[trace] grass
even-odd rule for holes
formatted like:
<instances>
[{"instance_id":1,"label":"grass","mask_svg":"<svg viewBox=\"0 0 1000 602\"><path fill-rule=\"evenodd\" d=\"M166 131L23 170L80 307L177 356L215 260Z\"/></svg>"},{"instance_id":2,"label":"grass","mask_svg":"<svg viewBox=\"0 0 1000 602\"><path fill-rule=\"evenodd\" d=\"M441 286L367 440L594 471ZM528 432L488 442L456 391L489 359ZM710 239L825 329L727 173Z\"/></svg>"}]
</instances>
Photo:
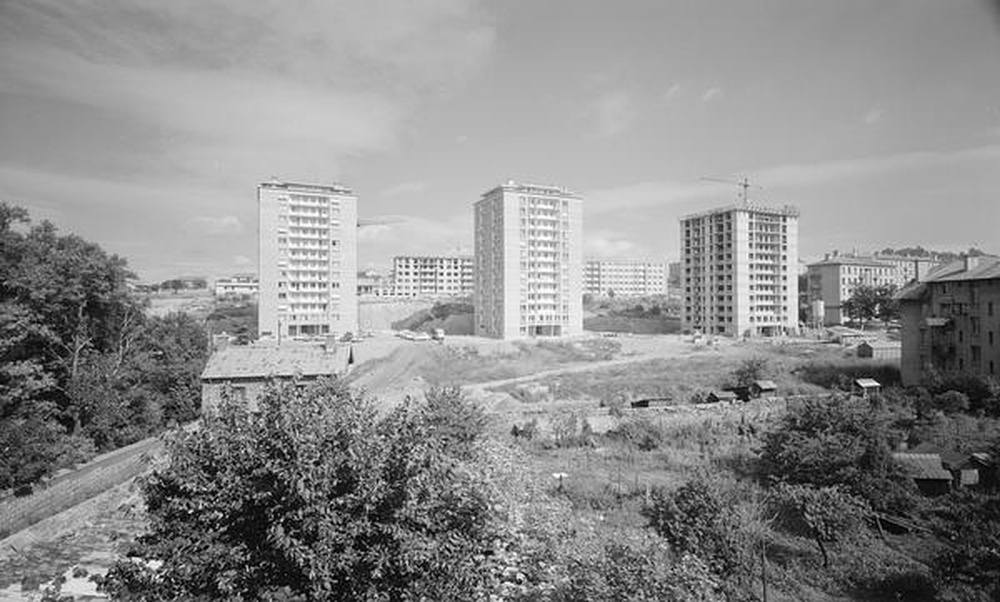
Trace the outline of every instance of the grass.
<instances>
[{"instance_id":1,"label":"grass","mask_svg":"<svg viewBox=\"0 0 1000 602\"><path fill-rule=\"evenodd\" d=\"M622 316L596 316L584 319L584 329L588 331L601 332L610 332L644 334L675 334L680 332L680 318L663 316L658 318L626 317Z\"/></svg>"},{"instance_id":2,"label":"grass","mask_svg":"<svg viewBox=\"0 0 1000 602\"><path fill-rule=\"evenodd\" d=\"M794 370L807 360L787 354L779 347L769 347L738 349L721 352L705 347L693 348L691 355L682 358L656 359L571 374L564 374L538 381L551 391L555 400L588 399L605 401L623 394L627 399L668 398L678 403L686 403L696 394L720 388L729 384L730 374L748 357L765 357L771 369L767 375L776 381L779 395L817 394L825 391L822 387L806 382ZM509 385L497 389L516 396L518 385Z\"/></svg>"}]
</instances>

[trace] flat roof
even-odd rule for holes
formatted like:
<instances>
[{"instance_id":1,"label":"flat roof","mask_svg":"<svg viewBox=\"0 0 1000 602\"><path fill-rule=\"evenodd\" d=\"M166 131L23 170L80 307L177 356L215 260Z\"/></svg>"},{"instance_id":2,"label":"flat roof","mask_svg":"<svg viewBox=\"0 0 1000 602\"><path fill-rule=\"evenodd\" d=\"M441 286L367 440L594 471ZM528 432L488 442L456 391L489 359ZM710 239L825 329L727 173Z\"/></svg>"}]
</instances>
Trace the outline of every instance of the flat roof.
<instances>
[{"instance_id":1,"label":"flat roof","mask_svg":"<svg viewBox=\"0 0 1000 602\"><path fill-rule=\"evenodd\" d=\"M796 217L800 215L798 208L790 205L786 205L782 207L773 207L752 202L746 203L737 203L683 216L679 219L683 222L690 219L705 217L711 215L742 211Z\"/></svg>"},{"instance_id":2,"label":"flat roof","mask_svg":"<svg viewBox=\"0 0 1000 602\"><path fill-rule=\"evenodd\" d=\"M311 192L326 194L353 195L353 191L349 188L338 183L328 184L330 185L289 182L272 179L272 180L260 183L257 188L269 189Z\"/></svg>"},{"instance_id":3,"label":"flat roof","mask_svg":"<svg viewBox=\"0 0 1000 602\"><path fill-rule=\"evenodd\" d=\"M485 191L482 195L481 200L498 190L515 192L525 194L532 194L549 196L577 200L582 200L581 196L568 188L554 185L519 182L512 180L508 181Z\"/></svg>"}]
</instances>

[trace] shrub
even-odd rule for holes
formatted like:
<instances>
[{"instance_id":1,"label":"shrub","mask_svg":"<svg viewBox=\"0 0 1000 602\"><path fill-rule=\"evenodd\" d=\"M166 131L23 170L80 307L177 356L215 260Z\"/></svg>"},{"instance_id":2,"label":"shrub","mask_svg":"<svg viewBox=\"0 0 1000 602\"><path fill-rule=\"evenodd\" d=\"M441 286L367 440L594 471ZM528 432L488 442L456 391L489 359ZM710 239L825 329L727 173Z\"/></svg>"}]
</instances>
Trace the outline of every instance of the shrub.
<instances>
[{"instance_id":1,"label":"shrub","mask_svg":"<svg viewBox=\"0 0 1000 602\"><path fill-rule=\"evenodd\" d=\"M876 510L907 511L915 504L916 493L912 484L892 459L890 445L889 416L871 406L867 401L846 396L838 396L827 399L808 399L791 407L775 429L765 434L761 458L761 473L775 481L822 486L844 485L850 493L866 499Z\"/></svg>"},{"instance_id":2,"label":"shrub","mask_svg":"<svg viewBox=\"0 0 1000 602\"><path fill-rule=\"evenodd\" d=\"M150 527L131 552L142 562L121 561L110 570L103 587L114 595L136 600L185 599L273 599L280 590L298 599L482 599L495 588L498 552L514 542L503 508L511 507L506 493L515 463L473 433L478 429L475 410L464 408L462 398L446 393L425 404L409 402L380 418L374 403L349 391L341 380L332 379L299 390L294 384L272 389L260 400L261 413L249 414L240 404L224 403L219 416L207 419L197 431L179 433L168 445L169 464L148 477L143 487Z\"/></svg>"},{"instance_id":3,"label":"shrub","mask_svg":"<svg viewBox=\"0 0 1000 602\"><path fill-rule=\"evenodd\" d=\"M665 435L661 428L645 417L637 417L632 419L624 421L615 428L607 432L608 437L624 441L644 451L651 451L659 448L665 442Z\"/></svg>"}]
</instances>

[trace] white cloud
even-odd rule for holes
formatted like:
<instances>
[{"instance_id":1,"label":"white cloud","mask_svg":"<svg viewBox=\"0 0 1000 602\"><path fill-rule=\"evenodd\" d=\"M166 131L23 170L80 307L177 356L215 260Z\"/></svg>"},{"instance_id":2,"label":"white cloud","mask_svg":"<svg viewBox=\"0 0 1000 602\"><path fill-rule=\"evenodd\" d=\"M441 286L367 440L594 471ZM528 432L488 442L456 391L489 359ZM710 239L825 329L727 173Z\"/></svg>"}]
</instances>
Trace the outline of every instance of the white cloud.
<instances>
[{"instance_id":1,"label":"white cloud","mask_svg":"<svg viewBox=\"0 0 1000 602\"><path fill-rule=\"evenodd\" d=\"M869 125L873 125L882 119L886 113L885 109L879 108L873 108L866 113L864 117L864 122Z\"/></svg>"},{"instance_id":2,"label":"white cloud","mask_svg":"<svg viewBox=\"0 0 1000 602\"><path fill-rule=\"evenodd\" d=\"M248 257L244 255L235 255L232 259L232 264L237 267L243 268L253 266L257 263Z\"/></svg>"},{"instance_id":3,"label":"white cloud","mask_svg":"<svg viewBox=\"0 0 1000 602\"><path fill-rule=\"evenodd\" d=\"M594 230L588 229L584 236L584 252L589 257L613 259L635 258L642 255L642 250L634 241L618 232L603 230Z\"/></svg>"},{"instance_id":4,"label":"white cloud","mask_svg":"<svg viewBox=\"0 0 1000 602\"><path fill-rule=\"evenodd\" d=\"M680 84L674 83L668 89L661 97L663 101L668 102L670 101L680 93L681 89Z\"/></svg>"},{"instance_id":5,"label":"white cloud","mask_svg":"<svg viewBox=\"0 0 1000 602\"><path fill-rule=\"evenodd\" d=\"M234 216L229 215L221 217L196 216L187 221L187 225L192 232L214 236L219 235L228 235L239 234L243 232L243 226L240 220Z\"/></svg>"},{"instance_id":6,"label":"white cloud","mask_svg":"<svg viewBox=\"0 0 1000 602\"><path fill-rule=\"evenodd\" d=\"M449 218L436 219L425 216L404 215L384 216L373 221L377 222L360 229L358 234L360 263L364 265L387 266L394 255L446 255L462 253L471 254L472 244L472 214L468 212Z\"/></svg>"},{"instance_id":7,"label":"white cloud","mask_svg":"<svg viewBox=\"0 0 1000 602\"><path fill-rule=\"evenodd\" d=\"M826 183L845 183L880 174L910 170L926 170L935 167L957 165L968 163L1000 161L1000 143L985 146L939 152L916 151L875 156L770 166L752 171L751 181L764 186L767 195L782 188L808 187ZM611 188L592 190L586 196L588 215L613 212L627 209L647 207L680 206L710 199L719 204L735 200L738 192L736 185L693 181L689 183L665 180L633 183Z\"/></svg>"},{"instance_id":8,"label":"white cloud","mask_svg":"<svg viewBox=\"0 0 1000 602\"><path fill-rule=\"evenodd\" d=\"M401 183L390 187L381 192L381 196L388 197L402 196L416 194L422 192L427 188L427 184L421 180Z\"/></svg>"},{"instance_id":9,"label":"white cloud","mask_svg":"<svg viewBox=\"0 0 1000 602\"><path fill-rule=\"evenodd\" d=\"M605 93L598 97L594 103L593 112L595 121L594 128L596 134L600 136L614 136L622 133L630 126L635 117L636 110L634 104L634 100L630 91L618 90Z\"/></svg>"},{"instance_id":10,"label":"white cloud","mask_svg":"<svg viewBox=\"0 0 1000 602\"><path fill-rule=\"evenodd\" d=\"M704 102L709 102L716 99L721 97L724 93L723 88L716 86L708 89L702 94L701 99Z\"/></svg>"}]
</instances>

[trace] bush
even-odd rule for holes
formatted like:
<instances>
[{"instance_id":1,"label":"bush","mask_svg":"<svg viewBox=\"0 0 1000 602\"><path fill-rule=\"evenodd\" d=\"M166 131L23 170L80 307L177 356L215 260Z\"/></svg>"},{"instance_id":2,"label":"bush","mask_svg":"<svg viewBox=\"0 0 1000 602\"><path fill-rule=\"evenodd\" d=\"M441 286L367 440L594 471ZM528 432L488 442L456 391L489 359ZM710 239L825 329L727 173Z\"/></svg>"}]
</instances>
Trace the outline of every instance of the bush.
<instances>
[{"instance_id":1,"label":"bush","mask_svg":"<svg viewBox=\"0 0 1000 602\"><path fill-rule=\"evenodd\" d=\"M678 555L693 554L703 559L716 575L731 577L737 581L748 576L753 570L755 551L759 547L761 532L758 517L750 516L741 505L748 502L742 491L734 488L724 489L717 483L710 483L703 479L694 479L671 493L661 489L654 490L651 504L642 511L651 528L664 538Z\"/></svg>"},{"instance_id":2,"label":"bush","mask_svg":"<svg viewBox=\"0 0 1000 602\"><path fill-rule=\"evenodd\" d=\"M949 414L968 411L970 406L970 401L968 396L958 391L951 390L938 394L933 399L933 406L937 409Z\"/></svg>"},{"instance_id":3,"label":"bush","mask_svg":"<svg viewBox=\"0 0 1000 602\"><path fill-rule=\"evenodd\" d=\"M812 362L795 369L801 380L829 389L838 389L845 390L849 389L854 380L860 378L872 378L878 381L884 388L901 384L900 368L894 364L875 364L868 362L843 362L839 363L825 362Z\"/></svg>"},{"instance_id":4,"label":"bush","mask_svg":"<svg viewBox=\"0 0 1000 602\"><path fill-rule=\"evenodd\" d=\"M180 433L168 444L169 464L148 477L142 488L149 516L149 531L140 537L131 554L142 562L121 561L110 570L103 587L114 595L136 600L185 599L272 599L280 591L298 599L482 599L495 589L499 553L514 542L504 509L511 507L507 492L515 462L474 434L479 428L476 410L464 407L462 398L444 391L423 405L411 401L380 418L374 403L350 392L340 380L332 379L300 389L294 384L270 389L260 401L261 413L249 415L240 404L224 403L219 416L206 419L198 431Z\"/></svg>"},{"instance_id":5,"label":"bush","mask_svg":"<svg viewBox=\"0 0 1000 602\"><path fill-rule=\"evenodd\" d=\"M609 438L620 440L636 447L643 451L650 451L658 449L665 442L665 435L661 428L645 417L638 417L625 421L606 433Z\"/></svg>"},{"instance_id":6,"label":"bush","mask_svg":"<svg viewBox=\"0 0 1000 602\"><path fill-rule=\"evenodd\" d=\"M889 416L883 411L873 408L867 401L846 396L839 396L826 399L809 399L791 407L774 430L765 434L761 460L761 473L774 481L821 486L844 485L849 492L866 500L877 510L901 512L913 508L917 496L914 486L892 459L890 443Z\"/></svg>"}]
</instances>

